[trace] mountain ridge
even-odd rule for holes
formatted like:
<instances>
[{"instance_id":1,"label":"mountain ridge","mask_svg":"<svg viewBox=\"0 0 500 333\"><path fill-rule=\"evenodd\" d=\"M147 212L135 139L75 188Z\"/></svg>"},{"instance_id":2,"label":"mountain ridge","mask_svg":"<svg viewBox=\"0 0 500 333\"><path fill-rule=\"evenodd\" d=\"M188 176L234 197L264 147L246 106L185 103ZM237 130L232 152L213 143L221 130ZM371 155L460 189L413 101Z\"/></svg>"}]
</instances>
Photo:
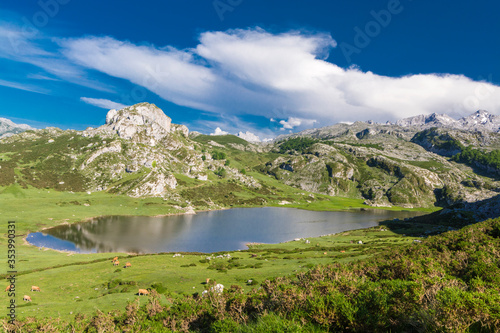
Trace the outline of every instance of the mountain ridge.
<instances>
[{"instance_id":1,"label":"mountain ridge","mask_svg":"<svg viewBox=\"0 0 500 333\"><path fill-rule=\"evenodd\" d=\"M0 139L28 130L35 129L30 126L26 124L17 124L10 120L6 118L1 118L0 116Z\"/></svg>"},{"instance_id":2,"label":"mountain ridge","mask_svg":"<svg viewBox=\"0 0 500 333\"><path fill-rule=\"evenodd\" d=\"M3 139L0 144L0 187L14 184L67 191L104 191L136 197L160 197L177 206L187 207L192 205L199 209L210 209L250 203L291 202L285 193L291 188L298 191L365 200L366 205L377 206L415 208L483 200L496 195L500 185L493 174L486 179L469 166L449 160L449 156L456 154L466 146L494 149L500 146L500 134L495 132L458 130L447 128L422 130L420 125L405 127L394 125L359 122L303 131L288 137L289 141L278 141L264 145L249 143L235 136L190 135L187 126L174 124L164 112L153 104L141 103L121 110L110 110L103 125L81 131L50 128L25 132ZM487 116L478 112L475 118L470 117L465 120L484 123ZM278 183L289 187L280 190L271 188L264 175L272 178L274 188ZM446 118L433 116L428 123ZM422 117L412 123L426 123Z\"/></svg>"}]
</instances>

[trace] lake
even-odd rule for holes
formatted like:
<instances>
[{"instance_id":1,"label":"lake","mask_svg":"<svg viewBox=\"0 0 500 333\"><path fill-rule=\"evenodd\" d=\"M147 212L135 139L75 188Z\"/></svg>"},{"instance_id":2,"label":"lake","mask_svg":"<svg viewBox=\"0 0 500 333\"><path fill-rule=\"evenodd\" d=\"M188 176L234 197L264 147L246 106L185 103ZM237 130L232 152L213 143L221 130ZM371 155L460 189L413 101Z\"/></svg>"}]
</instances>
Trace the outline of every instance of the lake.
<instances>
[{"instance_id":1,"label":"lake","mask_svg":"<svg viewBox=\"0 0 500 333\"><path fill-rule=\"evenodd\" d=\"M291 208L266 207L262 208L239 208L224 210L201 212L195 215L179 215L160 217L128 216L113 216L99 217L87 222L59 226L27 235L27 241L35 246L84 253L111 252L142 253L181 252L213 252L246 249L246 243L278 243L298 238L315 237L350 230L370 227L378 225L380 221L410 217L423 214L416 212L401 212L378 210L339 212L330 212L310 211Z\"/></svg>"}]
</instances>

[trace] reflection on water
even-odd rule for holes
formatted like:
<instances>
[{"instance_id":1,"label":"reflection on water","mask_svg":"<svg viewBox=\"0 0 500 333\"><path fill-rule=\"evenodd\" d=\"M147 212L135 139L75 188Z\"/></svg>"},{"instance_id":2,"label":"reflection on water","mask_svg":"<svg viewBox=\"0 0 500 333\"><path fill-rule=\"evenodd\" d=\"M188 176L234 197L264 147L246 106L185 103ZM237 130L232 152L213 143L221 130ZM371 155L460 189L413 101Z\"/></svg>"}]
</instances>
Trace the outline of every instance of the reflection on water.
<instances>
[{"instance_id":1,"label":"reflection on water","mask_svg":"<svg viewBox=\"0 0 500 333\"><path fill-rule=\"evenodd\" d=\"M312 237L378 225L378 221L414 216L418 214L414 212L396 212L377 210L350 212L322 212L285 208L265 207L267 208L241 208L219 211L201 212L195 215L181 215L162 217L148 217L112 216L96 218L89 222L84 222L71 225L64 225L28 235L27 240L33 245L84 253L95 252L114 252L151 253L184 251L189 252L212 252L245 249L248 242L267 243L278 243L300 237Z\"/></svg>"}]
</instances>

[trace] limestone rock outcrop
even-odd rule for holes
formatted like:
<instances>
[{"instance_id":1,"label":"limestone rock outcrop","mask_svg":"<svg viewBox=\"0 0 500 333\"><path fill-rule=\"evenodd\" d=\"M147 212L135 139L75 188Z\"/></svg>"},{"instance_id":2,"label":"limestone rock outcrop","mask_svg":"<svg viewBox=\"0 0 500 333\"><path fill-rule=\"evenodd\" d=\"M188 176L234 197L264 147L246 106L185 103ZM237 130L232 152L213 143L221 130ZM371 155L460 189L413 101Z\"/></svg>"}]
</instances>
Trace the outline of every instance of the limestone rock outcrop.
<instances>
[{"instance_id":1,"label":"limestone rock outcrop","mask_svg":"<svg viewBox=\"0 0 500 333\"><path fill-rule=\"evenodd\" d=\"M114 109L109 111L106 117L106 124L100 127L99 130L117 134L121 138L127 139L140 142L146 142L153 145L165 137L172 129L171 118L165 115L163 111L153 104L145 103L141 103L119 110ZM183 128L181 131L184 132Z\"/></svg>"}]
</instances>

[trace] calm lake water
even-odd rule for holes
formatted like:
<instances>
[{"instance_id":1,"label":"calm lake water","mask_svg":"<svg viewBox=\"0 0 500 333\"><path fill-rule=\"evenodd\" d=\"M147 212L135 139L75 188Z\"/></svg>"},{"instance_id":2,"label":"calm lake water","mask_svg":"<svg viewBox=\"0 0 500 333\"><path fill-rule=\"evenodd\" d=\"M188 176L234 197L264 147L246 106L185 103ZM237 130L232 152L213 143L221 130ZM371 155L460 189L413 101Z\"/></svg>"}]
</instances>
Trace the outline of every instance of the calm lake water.
<instances>
[{"instance_id":1,"label":"calm lake water","mask_svg":"<svg viewBox=\"0 0 500 333\"><path fill-rule=\"evenodd\" d=\"M251 242L262 243L277 243L304 237L313 237L350 230L370 227L378 225L380 221L420 215L416 212L395 212L379 210L348 212L323 212L284 208L266 207L264 208L239 208L219 211L201 212L195 215L181 215L161 217L108 216L96 218L89 222L84 222L71 225L63 225L28 235L27 241L35 246L86 253L109 252L151 253L170 252L213 252L246 249L246 244Z\"/></svg>"}]
</instances>

